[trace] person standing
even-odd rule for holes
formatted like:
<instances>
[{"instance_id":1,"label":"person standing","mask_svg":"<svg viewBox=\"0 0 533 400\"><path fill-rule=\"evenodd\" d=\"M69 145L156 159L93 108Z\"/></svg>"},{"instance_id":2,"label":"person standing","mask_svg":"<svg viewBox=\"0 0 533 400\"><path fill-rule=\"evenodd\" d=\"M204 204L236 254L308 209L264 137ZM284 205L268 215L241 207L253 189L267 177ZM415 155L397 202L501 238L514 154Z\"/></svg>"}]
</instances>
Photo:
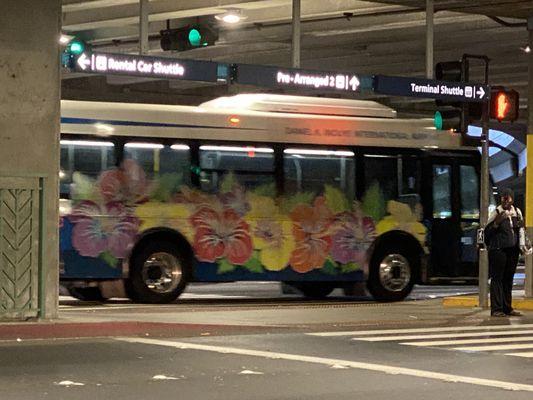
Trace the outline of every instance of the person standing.
<instances>
[{"instance_id":1,"label":"person standing","mask_svg":"<svg viewBox=\"0 0 533 400\"><path fill-rule=\"evenodd\" d=\"M524 224L521 210L513 205L514 194L511 189L506 189L501 192L500 199L501 203L490 215L485 231L485 237L489 253L490 298L491 306L491 317L519 316L523 314L512 309L512 294L513 278L516 270L520 252L525 253L529 251L526 246Z\"/></svg>"}]
</instances>

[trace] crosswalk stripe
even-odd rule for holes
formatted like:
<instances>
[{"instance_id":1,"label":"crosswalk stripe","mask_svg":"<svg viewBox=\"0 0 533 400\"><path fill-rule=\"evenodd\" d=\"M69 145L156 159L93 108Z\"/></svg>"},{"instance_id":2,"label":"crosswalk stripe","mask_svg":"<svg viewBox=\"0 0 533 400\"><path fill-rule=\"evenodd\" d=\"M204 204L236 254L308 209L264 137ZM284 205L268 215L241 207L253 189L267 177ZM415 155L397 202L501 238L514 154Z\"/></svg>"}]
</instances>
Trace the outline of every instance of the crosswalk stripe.
<instances>
[{"instance_id":1,"label":"crosswalk stripe","mask_svg":"<svg viewBox=\"0 0 533 400\"><path fill-rule=\"evenodd\" d=\"M349 331L319 332L306 333L306 335L324 337L349 336L367 336L381 334L381 335L390 334L426 333L437 332L483 331L500 330L519 330L527 328L533 328L533 324L524 324L520 325L498 325L476 326L465 326L445 327L423 328L392 329L384 330Z\"/></svg>"},{"instance_id":2,"label":"crosswalk stripe","mask_svg":"<svg viewBox=\"0 0 533 400\"><path fill-rule=\"evenodd\" d=\"M411 342L405 342L399 343L402 345L417 346L421 347L438 346L445 346L465 344L488 343L501 343L518 342L533 341L533 336L528 336L524 337L501 338L481 339L472 339L450 340L433 341Z\"/></svg>"},{"instance_id":3,"label":"crosswalk stripe","mask_svg":"<svg viewBox=\"0 0 533 400\"><path fill-rule=\"evenodd\" d=\"M516 331L489 331L481 332L459 333L436 334L424 335L409 335L389 336L354 338L351 340L374 342L389 341L406 340L429 339L449 338L472 337L499 336L509 336L518 335L533 334L533 330L518 330Z\"/></svg>"},{"instance_id":4,"label":"crosswalk stripe","mask_svg":"<svg viewBox=\"0 0 533 400\"><path fill-rule=\"evenodd\" d=\"M515 356L529 358L533 358L533 352L526 352L520 353L520 352L518 353L506 353L505 355Z\"/></svg>"},{"instance_id":5,"label":"crosswalk stripe","mask_svg":"<svg viewBox=\"0 0 533 400\"><path fill-rule=\"evenodd\" d=\"M498 345L476 346L462 347L464 346L458 347L454 347L453 350L468 351L493 351L512 350L529 349L533 349L533 344L518 344Z\"/></svg>"}]
</instances>

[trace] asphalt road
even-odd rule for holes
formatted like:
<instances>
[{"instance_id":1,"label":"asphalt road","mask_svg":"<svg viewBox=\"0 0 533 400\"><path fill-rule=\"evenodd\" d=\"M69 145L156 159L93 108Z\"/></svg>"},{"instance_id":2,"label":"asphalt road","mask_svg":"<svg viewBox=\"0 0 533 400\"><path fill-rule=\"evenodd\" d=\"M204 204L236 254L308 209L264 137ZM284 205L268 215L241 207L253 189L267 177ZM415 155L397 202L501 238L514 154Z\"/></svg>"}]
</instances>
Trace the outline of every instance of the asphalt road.
<instances>
[{"instance_id":1,"label":"asphalt road","mask_svg":"<svg viewBox=\"0 0 533 400\"><path fill-rule=\"evenodd\" d=\"M411 335L402 330L393 334L375 330L340 334L323 331L313 335L303 332L251 335L227 335L181 339L151 337L0 342L0 399L13 400L63 399L67 400L112 399L116 400L189 399L275 400L286 399L389 399L407 400L425 398L436 399L531 399L533 395L533 359L509 355L509 351L460 351L447 347L406 345L393 338ZM513 331L532 329L509 326L489 328L482 324L462 331L452 331L449 335L470 334L482 341L488 338L525 336ZM416 335L446 334L446 329L431 327L427 332L423 327ZM393 337L384 341L366 341L384 337ZM511 336L497 336L512 329Z\"/></svg>"}]
</instances>

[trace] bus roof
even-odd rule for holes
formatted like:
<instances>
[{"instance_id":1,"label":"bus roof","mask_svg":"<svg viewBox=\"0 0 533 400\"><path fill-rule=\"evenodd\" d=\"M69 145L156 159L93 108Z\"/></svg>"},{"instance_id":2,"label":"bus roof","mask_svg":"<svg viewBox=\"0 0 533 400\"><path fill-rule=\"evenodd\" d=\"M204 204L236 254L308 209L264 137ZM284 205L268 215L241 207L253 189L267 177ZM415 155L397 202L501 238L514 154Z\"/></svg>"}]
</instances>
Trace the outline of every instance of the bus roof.
<instances>
[{"instance_id":1,"label":"bus roof","mask_svg":"<svg viewBox=\"0 0 533 400\"><path fill-rule=\"evenodd\" d=\"M208 109L221 109L237 111L245 110L271 112L326 115L337 116L366 117L396 118L396 111L379 103L373 101L346 99L320 98L314 97L272 94L239 94L234 96L218 98L201 104L200 107Z\"/></svg>"}]
</instances>

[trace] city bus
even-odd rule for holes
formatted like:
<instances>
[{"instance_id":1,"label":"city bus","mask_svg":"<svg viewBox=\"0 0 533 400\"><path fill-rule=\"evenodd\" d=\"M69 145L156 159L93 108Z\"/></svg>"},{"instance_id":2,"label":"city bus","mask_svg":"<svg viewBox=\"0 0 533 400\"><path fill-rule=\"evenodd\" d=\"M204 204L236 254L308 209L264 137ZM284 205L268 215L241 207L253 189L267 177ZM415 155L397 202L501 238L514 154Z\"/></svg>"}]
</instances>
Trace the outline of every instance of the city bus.
<instances>
[{"instance_id":1,"label":"city bus","mask_svg":"<svg viewBox=\"0 0 533 400\"><path fill-rule=\"evenodd\" d=\"M479 225L479 151L462 145L460 134L435 129L430 119L402 119L390 108L373 101L333 99L267 94L243 94L219 98L194 106L62 101L60 191L60 277L62 286L78 299L97 300L124 295L136 302L163 303L173 302L190 282L278 281L296 288L306 297L321 298L340 287L346 291L364 281L369 292L379 302L404 300L416 283L475 280L477 276L476 231Z\"/></svg>"}]
</instances>

